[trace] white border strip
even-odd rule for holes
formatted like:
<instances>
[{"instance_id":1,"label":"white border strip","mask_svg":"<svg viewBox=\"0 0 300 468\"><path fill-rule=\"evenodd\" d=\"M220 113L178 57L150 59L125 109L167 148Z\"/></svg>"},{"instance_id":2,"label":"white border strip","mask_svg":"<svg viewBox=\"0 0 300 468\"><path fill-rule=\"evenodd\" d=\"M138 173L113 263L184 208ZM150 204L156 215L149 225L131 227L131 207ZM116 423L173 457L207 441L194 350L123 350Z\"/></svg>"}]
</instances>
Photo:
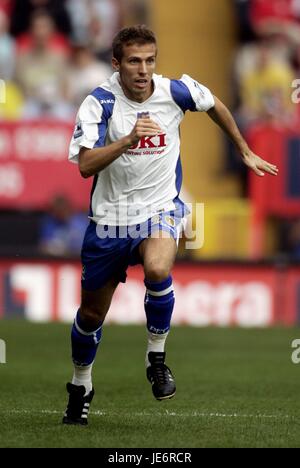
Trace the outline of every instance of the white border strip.
<instances>
[{"instance_id":1,"label":"white border strip","mask_svg":"<svg viewBox=\"0 0 300 468\"><path fill-rule=\"evenodd\" d=\"M173 285L172 285L167 288L161 291L154 291L147 289L147 293L150 295L158 297L163 296L169 294L172 290L173 292Z\"/></svg>"},{"instance_id":2,"label":"white border strip","mask_svg":"<svg viewBox=\"0 0 300 468\"><path fill-rule=\"evenodd\" d=\"M285 419L294 419L295 417L291 415L279 414L265 414L261 413L255 414L223 413L217 412L202 412L194 411L182 413L171 411L166 410L165 412L127 412L125 413L121 412L96 410L94 411L90 411L89 415L90 414L98 416L115 416L130 417L134 416L139 417L158 416L161 417L167 416L176 417L188 417L211 418L228 418L232 419L235 418L258 419L276 419L280 420ZM63 411L53 410L25 410L0 410L0 414L48 414L59 414L63 415Z\"/></svg>"},{"instance_id":3,"label":"white border strip","mask_svg":"<svg viewBox=\"0 0 300 468\"><path fill-rule=\"evenodd\" d=\"M89 336L96 335L96 334L102 327L102 325L94 331L90 332L86 332L80 328L77 322L77 320L75 316L74 323L74 324L78 332L85 336Z\"/></svg>"}]
</instances>

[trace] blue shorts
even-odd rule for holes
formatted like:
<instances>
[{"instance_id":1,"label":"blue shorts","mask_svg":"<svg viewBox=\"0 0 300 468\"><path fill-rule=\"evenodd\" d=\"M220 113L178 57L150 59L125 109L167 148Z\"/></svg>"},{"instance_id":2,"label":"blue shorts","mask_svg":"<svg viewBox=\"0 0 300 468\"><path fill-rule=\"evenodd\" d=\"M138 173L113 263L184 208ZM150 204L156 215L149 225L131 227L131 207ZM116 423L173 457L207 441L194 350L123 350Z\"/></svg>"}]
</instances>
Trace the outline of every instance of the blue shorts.
<instances>
[{"instance_id":1,"label":"blue shorts","mask_svg":"<svg viewBox=\"0 0 300 468\"><path fill-rule=\"evenodd\" d=\"M92 220L87 228L84 239L81 253L82 267L82 288L90 291L95 290L105 285L110 278L115 278L117 281L125 283L127 275L126 272L129 265L135 265L142 262L138 249L139 244L146 238L158 236L161 231L166 232L178 242L183 224L183 218L182 213L177 211L161 213L155 215L143 223L131 226L116 226L98 225Z\"/></svg>"}]
</instances>

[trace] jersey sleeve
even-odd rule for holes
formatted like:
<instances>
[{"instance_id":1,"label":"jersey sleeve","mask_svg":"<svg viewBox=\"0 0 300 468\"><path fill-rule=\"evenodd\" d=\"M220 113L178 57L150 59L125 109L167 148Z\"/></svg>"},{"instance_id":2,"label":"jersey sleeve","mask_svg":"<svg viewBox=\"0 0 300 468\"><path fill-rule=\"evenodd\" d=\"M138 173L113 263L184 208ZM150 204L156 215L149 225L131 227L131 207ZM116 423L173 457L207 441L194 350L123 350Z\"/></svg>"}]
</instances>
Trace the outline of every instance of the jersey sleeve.
<instances>
[{"instance_id":1,"label":"jersey sleeve","mask_svg":"<svg viewBox=\"0 0 300 468\"><path fill-rule=\"evenodd\" d=\"M194 80L188 75L184 74L180 80L171 80L171 93L173 98L177 105L181 108L184 113L188 110L193 112L198 111L200 112L205 111L205 112L214 107L215 103L214 98L211 92L208 88Z\"/></svg>"},{"instance_id":2,"label":"jersey sleeve","mask_svg":"<svg viewBox=\"0 0 300 468\"><path fill-rule=\"evenodd\" d=\"M80 107L76 118L76 122L74 132L71 141L69 151L69 159L71 162L78 163L79 154L81 147L85 147L91 149L95 147L104 146L107 128L107 122L104 118L104 110L100 102L93 95L89 95L83 102Z\"/></svg>"}]
</instances>

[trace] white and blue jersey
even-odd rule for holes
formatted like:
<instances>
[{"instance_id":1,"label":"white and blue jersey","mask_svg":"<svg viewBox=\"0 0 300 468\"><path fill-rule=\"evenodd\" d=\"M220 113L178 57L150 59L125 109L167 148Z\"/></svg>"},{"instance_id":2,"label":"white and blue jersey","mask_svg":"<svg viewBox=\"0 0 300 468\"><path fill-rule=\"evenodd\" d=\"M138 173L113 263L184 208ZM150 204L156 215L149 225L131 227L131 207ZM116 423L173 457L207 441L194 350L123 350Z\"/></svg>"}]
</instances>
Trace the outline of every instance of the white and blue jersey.
<instances>
[{"instance_id":1,"label":"white and blue jersey","mask_svg":"<svg viewBox=\"0 0 300 468\"><path fill-rule=\"evenodd\" d=\"M212 94L206 87L184 74L180 80L172 80L153 74L154 92L143 104L130 100L125 96L119 81L119 73L114 73L111 78L93 91L83 102L77 115L75 131L70 146L69 161L78 162L79 150L83 147L91 149L108 145L130 134L139 115L145 113L161 127L162 133L154 137L143 137L138 144L132 147L95 176L91 196L90 217L96 224L112 226L130 226L142 223L159 213L173 211L184 205L179 197L182 181L182 173L180 157L180 141L179 126L186 111L207 111L214 106L214 99Z\"/></svg>"},{"instance_id":2,"label":"white and blue jersey","mask_svg":"<svg viewBox=\"0 0 300 468\"><path fill-rule=\"evenodd\" d=\"M206 111L214 106L214 98L209 90L185 74L180 80L170 80L157 75L153 75L154 91L146 102L140 103L129 100L124 94L119 81L119 74L115 73L111 78L91 93L83 102L78 112L74 134L70 146L69 160L77 163L81 146L90 149L104 146L116 141L131 133L138 117L147 115L160 126L162 132L154 137L142 137L138 144L129 149L95 176L91 196L90 215L91 221L85 233L81 255L83 267L82 286L84 290L95 290L106 284L112 277L121 282L126 282L126 273L128 266L141 262L138 247L145 238L165 232L178 242L185 215L185 206L179 197L182 181L179 126L186 111Z\"/></svg>"}]
</instances>

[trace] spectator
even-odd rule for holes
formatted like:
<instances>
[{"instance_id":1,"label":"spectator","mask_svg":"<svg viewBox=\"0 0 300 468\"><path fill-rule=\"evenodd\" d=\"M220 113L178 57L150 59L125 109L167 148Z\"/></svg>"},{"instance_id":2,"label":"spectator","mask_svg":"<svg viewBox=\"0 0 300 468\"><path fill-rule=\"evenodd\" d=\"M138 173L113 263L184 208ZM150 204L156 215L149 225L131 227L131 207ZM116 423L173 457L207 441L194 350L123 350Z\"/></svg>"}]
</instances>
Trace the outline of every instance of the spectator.
<instances>
[{"instance_id":1,"label":"spectator","mask_svg":"<svg viewBox=\"0 0 300 468\"><path fill-rule=\"evenodd\" d=\"M99 59L110 62L111 58L111 43L116 33L122 25L120 2L117 0L91 0L91 19L89 27L92 47Z\"/></svg>"},{"instance_id":2,"label":"spectator","mask_svg":"<svg viewBox=\"0 0 300 468\"><path fill-rule=\"evenodd\" d=\"M74 35L73 40L81 42L89 42L93 50L100 59L110 63L111 57L111 46L112 40L122 22L122 17L121 13L120 0L68 0L67 6L70 14L73 27Z\"/></svg>"},{"instance_id":3,"label":"spectator","mask_svg":"<svg viewBox=\"0 0 300 468\"><path fill-rule=\"evenodd\" d=\"M295 73L290 61L292 54L291 44L285 35L272 35L240 46L235 57L232 83L233 94L235 102L235 110L234 115L243 134L247 136L250 125L267 121L286 126L294 125L298 106L293 105L291 98L292 90L291 86ZM238 175L241 183L242 192L245 197L248 193L248 174L236 150L230 141L226 140L225 144L226 156L225 170L229 173Z\"/></svg>"},{"instance_id":4,"label":"spectator","mask_svg":"<svg viewBox=\"0 0 300 468\"><path fill-rule=\"evenodd\" d=\"M13 9L15 0L0 0L0 10L3 12L10 18L12 10Z\"/></svg>"},{"instance_id":5,"label":"spectator","mask_svg":"<svg viewBox=\"0 0 300 468\"><path fill-rule=\"evenodd\" d=\"M67 0L66 5L70 18L72 27L72 41L78 43L87 43L89 39L89 35L90 11L90 0Z\"/></svg>"},{"instance_id":6,"label":"spectator","mask_svg":"<svg viewBox=\"0 0 300 468\"><path fill-rule=\"evenodd\" d=\"M63 195L56 195L51 202L50 212L43 217L40 228L39 246L40 252L51 255L79 255L84 235L88 222L88 217L82 213L74 213L70 200Z\"/></svg>"},{"instance_id":7,"label":"spectator","mask_svg":"<svg viewBox=\"0 0 300 468\"><path fill-rule=\"evenodd\" d=\"M27 52L22 54L17 57L17 65L16 78L26 98L26 103L24 109L24 118L53 117L64 119L68 119L72 114L72 107L65 101L64 94L64 87L66 60L64 56L55 52L48 47L50 40L53 35L54 26L51 17L43 12L37 12L33 18L32 23L32 47Z\"/></svg>"},{"instance_id":8,"label":"spectator","mask_svg":"<svg viewBox=\"0 0 300 468\"><path fill-rule=\"evenodd\" d=\"M123 21L123 23L128 24L147 24L149 20L148 7L149 9L149 0L120 0L119 3L121 9L121 13Z\"/></svg>"},{"instance_id":9,"label":"spectator","mask_svg":"<svg viewBox=\"0 0 300 468\"><path fill-rule=\"evenodd\" d=\"M289 250L291 257L291 259L300 262L300 219L295 220L295 221L290 223L288 237L288 242Z\"/></svg>"},{"instance_id":10,"label":"spectator","mask_svg":"<svg viewBox=\"0 0 300 468\"><path fill-rule=\"evenodd\" d=\"M111 68L106 63L99 61L97 61L88 46L84 45L77 45L73 47L70 65L67 73L66 82L66 91L68 99L74 106L77 109L85 97L89 94L91 90L97 87L108 78L111 76L112 72Z\"/></svg>"},{"instance_id":11,"label":"spectator","mask_svg":"<svg viewBox=\"0 0 300 468\"><path fill-rule=\"evenodd\" d=\"M250 16L250 8L251 0L233 0L234 6L235 7L236 21L238 26L239 38L240 42L245 42L250 41L255 39L255 35L251 25Z\"/></svg>"},{"instance_id":12,"label":"spectator","mask_svg":"<svg viewBox=\"0 0 300 468\"><path fill-rule=\"evenodd\" d=\"M292 43L300 44L300 4L299 0L252 0L250 4L250 14L252 26L257 35L264 36L272 34L285 34Z\"/></svg>"},{"instance_id":13,"label":"spectator","mask_svg":"<svg viewBox=\"0 0 300 468\"><path fill-rule=\"evenodd\" d=\"M9 19L5 13L0 9L0 78L5 80L9 80L13 77L15 69L15 45L13 40L9 34Z\"/></svg>"},{"instance_id":14,"label":"spectator","mask_svg":"<svg viewBox=\"0 0 300 468\"><path fill-rule=\"evenodd\" d=\"M6 81L3 91L0 87L0 93L4 92L4 100L2 95L0 101L0 121L16 120L20 119L22 115L22 111L24 104L23 96L20 89L18 87L13 81Z\"/></svg>"},{"instance_id":15,"label":"spectator","mask_svg":"<svg viewBox=\"0 0 300 468\"><path fill-rule=\"evenodd\" d=\"M11 33L17 37L29 30L31 21L32 14L37 10L44 9L51 16L58 31L68 37L71 33L71 21L65 6L66 0L14 0L14 4L12 10L12 14Z\"/></svg>"},{"instance_id":16,"label":"spectator","mask_svg":"<svg viewBox=\"0 0 300 468\"><path fill-rule=\"evenodd\" d=\"M283 123L288 121L292 113L293 109L291 98L291 84L294 78L294 72L290 64L286 62L275 60L268 46L265 42L261 42L258 46L257 60L255 64L255 68L247 73L246 71L241 78L240 84L241 98L241 113L246 125L254 121L272 117L279 119Z\"/></svg>"},{"instance_id":17,"label":"spectator","mask_svg":"<svg viewBox=\"0 0 300 468\"><path fill-rule=\"evenodd\" d=\"M57 31L53 19L46 10L37 10L32 14L30 24L30 30L17 38L17 51L19 54L29 52L33 50L38 42L46 45L48 49L57 54L57 55L68 56L70 51L70 46L68 41L65 36L58 32Z\"/></svg>"},{"instance_id":18,"label":"spectator","mask_svg":"<svg viewBox=\"0 0 300 468\"><path fill-rule=\"evenodd\" d=\"M248 43L241 45L238 49L234 61L234 77L238 85L239 86L244 76L252 72L257 68L261 52L261 48L263 47L268 51L269 59L275 62L280 62L285 66L289 66L294 55L294 51L285 35L277 35L273 35Z\"/></svg>"}]
</instances>

